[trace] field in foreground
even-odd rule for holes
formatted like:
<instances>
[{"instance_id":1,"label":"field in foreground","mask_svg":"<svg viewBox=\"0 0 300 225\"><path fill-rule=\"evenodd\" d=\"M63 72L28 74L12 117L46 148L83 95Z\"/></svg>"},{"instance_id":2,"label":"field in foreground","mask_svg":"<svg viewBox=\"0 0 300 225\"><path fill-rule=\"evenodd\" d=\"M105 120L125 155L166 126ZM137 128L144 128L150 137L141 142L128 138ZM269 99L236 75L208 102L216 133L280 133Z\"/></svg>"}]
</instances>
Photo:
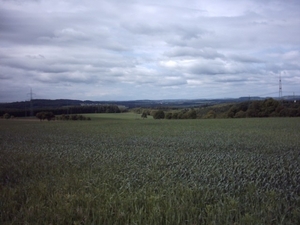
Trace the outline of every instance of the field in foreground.
<instances>
[{"instance_id":1,"label":"field in foreground","mask_svg":"<svg viewBox=\"0 0 300 225\"><path fill-rule=\"evenodd\" d=\"M235 119L211 120L169 120L137 119L132 115L106 115L93 116L92 121L63 121L47 122L15 120L0 120L0 224L300 224L300 118Z\"/></svg>"}]
</instances>

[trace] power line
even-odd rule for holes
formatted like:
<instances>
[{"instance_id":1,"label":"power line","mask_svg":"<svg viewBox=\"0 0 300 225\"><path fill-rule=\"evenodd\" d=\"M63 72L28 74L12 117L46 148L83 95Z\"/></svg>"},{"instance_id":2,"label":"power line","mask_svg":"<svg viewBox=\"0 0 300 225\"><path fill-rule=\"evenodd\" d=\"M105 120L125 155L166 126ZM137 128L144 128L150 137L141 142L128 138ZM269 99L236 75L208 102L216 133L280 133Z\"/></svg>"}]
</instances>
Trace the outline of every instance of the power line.
<instances>
[{"instance_id":1,"label":"power line","mask_svg":"<svg viewBox=\"0 0 300 225\"><path fill-rule=\"evenodd\" d=\"M27 95L30 95L30 116L33 117L33 97L34 93L32 92L32 88L30 88L30 93L27 93Z\"/></svg>"},{"instance_id":2,"label":"power line","mask_svg":"<svg viewBox=\"0 0 300 225\"><path fill-rule=\"evenodd\" d=\"M282 97L282 87L281 74L279 76L279 99L283 98Z\"/></svg>"}]
</instances>

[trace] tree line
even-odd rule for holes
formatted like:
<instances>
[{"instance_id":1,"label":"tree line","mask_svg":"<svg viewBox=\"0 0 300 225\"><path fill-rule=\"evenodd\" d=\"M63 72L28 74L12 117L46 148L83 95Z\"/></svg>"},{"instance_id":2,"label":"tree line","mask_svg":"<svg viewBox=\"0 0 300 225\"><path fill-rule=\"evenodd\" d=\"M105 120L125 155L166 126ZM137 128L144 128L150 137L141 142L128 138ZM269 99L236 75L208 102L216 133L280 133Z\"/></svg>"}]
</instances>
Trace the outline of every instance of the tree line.
<instances>
[{"instance_id":1,"label":"tree line","mask_svg":"<svg viewBox=\"0 0 300 225\"><path fill-rule=\"evenodd\" d=\"M86 117L82 115L73 114L69 115L67 115L63 114L59 116L56 116L52 113L54 112L38 112L36 115L37 118L41 120L39 121L49 120L47 121L56 120L87 120L91 120L91 118L90 117Z\"/></svg>"},{"instance_id":2,"label":"tree line","mask_svg":"<svg viewBox=\"0 0 300 225\"><path fill-rule=\"evenodd\" d=\"M172 112L168 110L164 110L160 109L156 110L155 108L154 110L148 109L144 109L143 111L142 109L141 117L143 118L147 118L148 116L149 115L153 117L155 119L196 119L197 117L197 113L195 109L184 109L180 111ZM135 110L135 112L140 112L140 110Z\"/></svg>"},{"instance_id":3,"label":"tree line","mask_svg":"<svg viewBox=\"0 0 300 225\"><path fill-rule=\"evenodd\" d=\"M155 119L202 119L225 118L240 118L263 117L300 117L300 103L295 101L279 101L272 98L269 98L262 101L248 101L240 103L230 104L218 105L207 107L194 108L186 109L170 109L166 108L156 109L141 109L143 108L134 109L134 112L142 114L142 118L147 118L147 115L151 115Z\"/></svg>"},{"instance_id":4,"label":"tree line","mask_svg":"<svg viewBox=\"0 0 300 225\"><path fill-rule=\"evenodd\" d=\"M77 114L98 113L120 113L121 111L117 105L94 105L90 106L73 106L67 107L47 108L41 108L43 109L37 108L33 109L33 115L35 115L40 112L51 112L55 115L59 115L66 114L64 115L73 114ZM0 116L4 117L2 115L7 114L14 117L25 117L30 116L31 113L29 109L1 109L0 112Z\"/></svg>"}]
</instances>

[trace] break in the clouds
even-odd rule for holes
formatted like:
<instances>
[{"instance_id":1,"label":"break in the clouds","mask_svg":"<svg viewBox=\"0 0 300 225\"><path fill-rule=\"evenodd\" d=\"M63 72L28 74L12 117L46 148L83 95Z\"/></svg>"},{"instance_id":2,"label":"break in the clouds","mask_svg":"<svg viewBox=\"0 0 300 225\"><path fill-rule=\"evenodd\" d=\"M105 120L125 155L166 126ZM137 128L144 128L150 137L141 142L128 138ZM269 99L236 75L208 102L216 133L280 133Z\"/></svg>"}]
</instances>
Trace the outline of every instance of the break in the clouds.
<instances>
[{"instance_id":1,"label":"break in the clouds","mask_svg":"<svg viewBox=\"0 0 300 225\"><path fill-rule=\"evenodd\" d=\"M113 1L41 0L0 0L0 102L22 101L29 98L28 94L32 88L36 98L55 99L59 98L89 100L126 100L139 99L218 98L248 96L278 96L278 80L281 75L283 95L300 94L300 2L296 0L270 0L266 1L250 0L241 1L235 0L223 1L219 0L191 1L157 1L137 0Z\"/></svg>"}]
</instances>

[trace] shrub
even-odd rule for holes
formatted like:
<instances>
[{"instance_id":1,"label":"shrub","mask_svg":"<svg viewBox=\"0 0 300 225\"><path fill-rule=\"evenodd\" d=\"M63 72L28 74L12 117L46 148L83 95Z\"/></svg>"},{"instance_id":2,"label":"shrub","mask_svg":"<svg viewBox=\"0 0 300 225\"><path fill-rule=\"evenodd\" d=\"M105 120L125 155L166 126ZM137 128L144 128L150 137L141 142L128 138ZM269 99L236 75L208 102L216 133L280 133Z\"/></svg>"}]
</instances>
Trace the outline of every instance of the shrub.
<instances>
[{"instance_id":1,"label":"shrub","mask_svg":"<svg viewBox=\"0 0 300 225\"><path fill-rule=\"evenodd\" d=\"M172 119L178 119L178 114L179 113L176 112L172 113Z\"/></svg>"},{"instance_id":2,"label":"shrub","mask_svg":"<svg viewBox=\"0 0 300 225\"><path fill-rule=\"evenodd\" d=\"M191 109L187 114L187 118L190 119L196 119L197 118L197 114L195 110L193 109Z\"/></svg>"},{"instance_id":3,"label":"shrub","mask_svg":"<svg viewBox=\"0 0 300 225\"><path fill-rule=\"evenodd\" d=\"M180 119L186 119L187 117L186 113L184 112L186 111L181 111L180 113L179 111L177 118Z\"/></svg>"},{"instance_id":4,"label":"shrub","mask_svg":"<svg viewBox=\"0 0 300 225\"><path fill-rule=\"evenodd\" d=\"M71 115L71 120L78 120L78 116L75 114L76 115Z\"/></svg>"},{"instance_id":5,"label":"shrub","mask_svg":"<svg viewBox=\"0 0 300 225\"><path fill-rule=\"evenodd\" d=\"M234 117L237 118L245 118L246 116L246 112L245 112L241 110L242 111L237 112Z\"/></svg>"},{"instance_id":6,"label":"shrub","mask_svg":"<svg viewBox=\"0 0 300 225\"><path fill-rule=\"evenodd\" d=\"M10 119L11 116L9 115L11 114L5 113L3 116L4 119Z\"/></svg>"},{"instance_id":7,"label":"shrub","mask_svg":"<svg viewBox=\"0 0 300 225\"><path fill-rule=\"evenodd\" d=\"M169 112L165 114L165 119L172 119L172 114L173 113Z\"/></svg>"},{"instance_id":8,"label":"shrub","mask_svg":"<svg viewBox=\"0 0 300 225\"><path fill-rule=\"evenodd\" d=\"M59 117L58 118L58 119L63 120L91 120L91 119L90 117L86 117L82 115L78 115L76 114L69 116L71 115L67 115L63 114Z\"/></svg>"},{"instance_id":9,"label":"shrub","mask_svg":"<svg viewBox=\"0 0 300 225\"><path fill-rule=\"evenodd\" d=\"M216 118L216 113L212 110L210 110L205 116L205 118L209 119Z\"/></svg>"},{"instance_id":10,"label":"shrub","mask_svg":"<svg viewBox=\"0 0 300 225\"><path fill-rule=\"evenodd\" d=\"M145 111L144 110L141 116L141 118L145 119L146 117L147 119L147 112Z\"/></svg>"},{"instance_id":11,"label":"shrub","mask_svg":"<svg viewBox=\"0 0 300 225\"><path fill-rule=\"evenodd\" d=\"M41 120L43 120L47 119L49 121L53 119L55 119L55 115L51 112L38 112L36 115L37 118Z\"/></svg>"},{"instance_id":12,"label":"shrub","mask_svg":"<svg viewBox=\"0 0 300 225\"><path fill-rule=\"evenodd\" d=\"M158 111L154 113L153 118L156 119L164 119L165 117L165 115L163 111L162 110L158 110Z\"/></svg>"}]
</instances>

